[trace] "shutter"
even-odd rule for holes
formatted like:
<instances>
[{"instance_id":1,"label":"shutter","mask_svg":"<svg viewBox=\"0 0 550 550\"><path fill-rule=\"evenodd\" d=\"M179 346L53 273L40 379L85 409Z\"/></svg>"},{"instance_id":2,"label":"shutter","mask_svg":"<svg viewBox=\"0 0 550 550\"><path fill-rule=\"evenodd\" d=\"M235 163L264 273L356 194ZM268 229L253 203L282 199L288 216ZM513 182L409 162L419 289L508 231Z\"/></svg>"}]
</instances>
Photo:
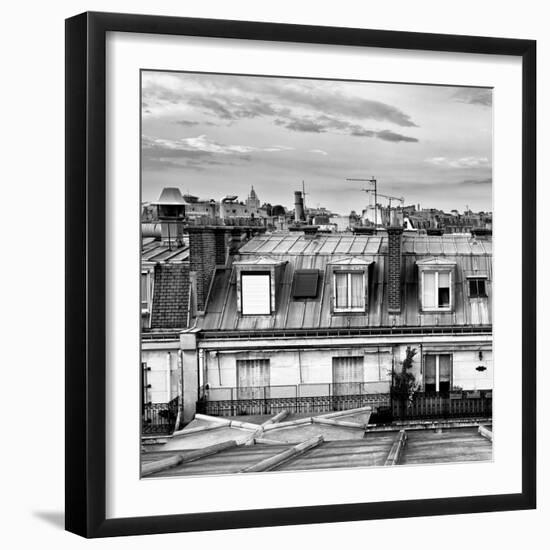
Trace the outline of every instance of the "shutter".
<instances>
[{"instance_id":1,"label":"shutter","mask_svg":"<svg viewBox=\"0 0 550 550\"><path fill-rule=\"evenodd\" d=\"M423 287L422 308L432 308L436 307L436 303L435 298L436 294L435 287L435 272L423 272Z\"/></svg>"},{"instance_id":2,"label":"shutter","mask_svg":"<svg viewBox=\"0 0 550 550\"><path fill-rule=\"evenodd\" d=\"M247 274L243 273L241 276L241 291L242 315L267 315L271 314L271 301L270 278L270 274Z\"/></svg>"},{"instance_id":3,"label":"shutter","mask_svg":"<svg viewBox=\"0 0 550 550\"><path fill-rule=\"evenodd\" d=\"M270 364L269 359L254 359L252 360L237 360L237 389L238 399L259 399L270 396L268 388L270 384Z\"/></svg>"},{"instance_id":4,"label":"shutter","mask_svg":"<svg viewBox=\"0 0 550 550\"><path fill-rule=\"evenodd\" d=\"M361 393L361 387L364 379L363 366L363 356L353 357L333 357L333 395L356 395Z\"/></svg>"}]
</instances>

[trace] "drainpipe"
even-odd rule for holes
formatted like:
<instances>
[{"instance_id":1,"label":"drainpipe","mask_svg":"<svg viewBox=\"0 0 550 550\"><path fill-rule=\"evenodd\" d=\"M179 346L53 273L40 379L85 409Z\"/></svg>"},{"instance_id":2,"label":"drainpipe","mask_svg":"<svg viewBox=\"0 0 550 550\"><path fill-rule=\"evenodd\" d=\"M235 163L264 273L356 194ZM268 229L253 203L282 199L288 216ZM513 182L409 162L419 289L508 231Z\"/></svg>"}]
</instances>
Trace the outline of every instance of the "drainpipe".
<instances>
[{"instance_id":1,"label":"drainpipe","mask_svg":"<svg viewBox=\"0 0 550 550\"><path fill-rule=\"evenodd\" d=\"M166 378L167 396L167 401L168 403L171 399L171 352L167 352Z\"/></svg>"},{"instance_id":2,"label":"drainpipe","mask_svg":"<svg viewBox=\"0 0 550 550\"><path fill-rule=\"evenodd\" d=\"M177 355L177 365L178 371L180 375L180 382L178 385L178 391L179 403L177 416L175 426L175 430L179 429L183 419L184 409L184 401L183 397L184 393L183 366L183 353L180 348Z\"/></svg>"},{"instance_id":3,"label":"drainpipe","mask_svg":"<svg viewBox=\"0 0 550 550\"><path fill-rule=\"evenodd\" d=\"M204 352L203 348L198 350L199 368L199 381L198 379L199 385L199 394L200 392L200 388L204 388L205 372L205 361Z\"/></svg>"}]
</instances>

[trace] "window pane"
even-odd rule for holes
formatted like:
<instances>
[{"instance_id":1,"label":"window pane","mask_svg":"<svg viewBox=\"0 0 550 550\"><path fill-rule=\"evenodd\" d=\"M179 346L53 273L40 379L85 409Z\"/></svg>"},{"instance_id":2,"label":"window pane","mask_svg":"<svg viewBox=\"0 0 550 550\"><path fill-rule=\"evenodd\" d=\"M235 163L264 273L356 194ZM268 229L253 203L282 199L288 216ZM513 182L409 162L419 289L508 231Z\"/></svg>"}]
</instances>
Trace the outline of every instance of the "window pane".
<instances>
[{"instance_id":1,"label":"window pane","mask_svg":"<svg viewBox=\"0 0 550 550\"><path fill-rule=\"evenodd\" d=\"M486 297L486 290L485 279L478 278L480 279L470 279L469 281L470 293L470 297Z\"/></svg>"},{"instance_id":2,"label":"window pane","mask_svg":"<svg viewBox=\"0 0 550 550\"><path fill-rule=\"evenodd\" d=\"M446 354L439 356L439 372L440 382L449 382L451 377L451 356Z\"/></svg>"},{"instance_id":3,"label":"window pane","mask_svg":"<svg viewBox=\"0 0 550 550\"><path fill-rule=\"evenodd\" d=\"M435 384L436 364L436 355L425 355L424 372L424 380L426 384L430 383L431 384Z\"/></svg>"},{"instance_id":4,"label":"window pane","mask_svg":"<svg viewBox=\"0 0 550 550\"><path fill-rule=\"evenodd\" d=\"M451 355L439 355L439 393L448 393L451 388Z\"/></svg>"},{"instance_id":5,"label":"window pane","mask_svg":"<svg viewBox=\"0 0 550 550\"><path fill-rule=\"evenodd\" d=\"M426 355L424 361L424 392L435 392L436 388L436 355Z\"/></svg>"},{"instance_id":6,"label":"window pane","mask_svg":"<svg viewBox=\"0 0 550 550\"><path fill-rule=\"evenodd\" d=\"M268 315L271 313L270 304L270 274L242 274L242 289L241 287L242 313L245 315Z\"/></svg>"},{"instance_id":7,"label":"window pane","mask_svg":"<svg viewBox=\"0 0 550 550\"><path fill-rule=\"evenodd\" d=\"M336 308L344 308L348 307L348 302L347 298L348 294L347 289L347 273L336 273L335 276L336 286L335 284L336 298Z\"/></svg>"},{"instance_id":8,"label":"window pane","mask_svg":"<svg viewBox=\"0 0 550 550\"><path fill-rule=\"evenodd\" d=\"M435 297L435 273L431 272L424 272L423 275L423 308L432 308L436 306Z\"/></svg>"},{"instance_id":9,"label":"window pane","mask_svg":"<svg viewBox=\"0 0 550 550\"><path fill-rule=\"evenodd\" d=\"M438 307L449 307L450 303L450 295L449 288L447 287L445 288L439 288L438 293Z\"/></svg>"},{"instance_id":10,"label":"window pane","mask_svg":"<svg viewBox=\"0 0 550 550\"><path fill-rule=\"evenodd\" d=\"M147 273L142 273L141 276L141 300L142 308L147 308L148 306L148 278Z\"/></svg>"},{"instance_id":11,"label":"window pane","mask_svg":"<svg viewBox=\"0 0 550 550\"><path fill-rule=\"evenodd\" d=\"M485 279L478 279L477 282L478 291L478 295L479 297L483 297L487 296L486 291L486 284Z\"/></svg>"},{"instance_id":12,"label":"window pane","mask_svg":"<svg viewBox=\"0 0 550 550\"><path fill-rule=\"evenodd\" d=\"M448 272L439 272L439 288L448 288L450 285L450 273Z\"/></svg>"},{"instance_id":13,"label":"window pane","mask_svg":"<svg viewBox=\"0 0 550 550\"><path fill-rule=\"evenodd\" d=\"M350 274L351 282L351 307L356 308L364 308L364 277L362 272L360 273L354 273Z\"/></svg>"}]
</instances>

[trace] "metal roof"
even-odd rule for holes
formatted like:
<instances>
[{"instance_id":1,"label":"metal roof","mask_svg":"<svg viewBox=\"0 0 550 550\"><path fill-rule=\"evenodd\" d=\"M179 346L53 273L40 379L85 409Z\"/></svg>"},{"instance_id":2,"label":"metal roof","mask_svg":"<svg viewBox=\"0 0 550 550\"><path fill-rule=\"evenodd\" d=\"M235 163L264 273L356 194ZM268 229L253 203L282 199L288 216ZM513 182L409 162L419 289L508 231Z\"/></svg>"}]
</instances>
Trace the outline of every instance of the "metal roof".
<instances>
[{"instance_id":1,"label":"metal roof","mask_svg":"<svg viewBox=\"0 0 550 550\"><path fill-rule=\"evenodd\" d=\"M286 410L271 418L244 417L245 422L213 417L197 418L185 428L175 433L167 444L155 446L153 451L142 451L142 476L149 477L231 474L264 471L282 471L383 466L387 467L402 464L479 461L488 461L492 459L492 430L483 428L491 438L482 435L482 429L472 422L469 428L451 427L443 429L445 422L432 421L430 426L401 425L384 428L369 425L370 411L355 409L287 421Z\"/></svg>"},{"instance_id":2,"label":"metal roof","mask_svg":"<svg viewBox=\"0 0 550 550\"><path fill-rule=\"evenodd\" d=\"M160 262L165 263L172 263L188 261L189 257L189 248L188 241L184 241L184 246L175 248L174 246L170 249L167 245L152 237L142 239L142 263L156 263Z\"/></svg>"},{"instance_id":3,"label":"metal roof","mask_svg":"<svg viewBox=\"0 0 550 550\"><path fill-rule=\"evenodd\" d=\"M402 305L400 313L390 315L388 311L386 272L387 250L387 237L383 235L365 235L343 234L320 235L314 239L305 238L302 233L272 233L254 237L240 249L236 261L250 260L259 256L287 262L278 285L276 310L272 316L240 316L237 309L236 279L232 268L216 270L205 317L198 319L198 326L205 330L246 331L312 329L342 329L360 327L377 327L490 326L492 322L491 312L492 282L492 242L488 239L476 239L468 235L429 236L405 233L403 237L402 256ZM347 261L350 257L375 263L370 274L367 312L363 314L331 314L331 284L328 265L341 260ZM454 282L454 312L420 312L417 262L431 259L435 256L448 263L456 263ZM295 270L318 269L320 277L318 296L310 299L296 299L291 296ZM486 277L488 299L469 299L467 276L475 274Z\"/></svg>"}]
</instances>

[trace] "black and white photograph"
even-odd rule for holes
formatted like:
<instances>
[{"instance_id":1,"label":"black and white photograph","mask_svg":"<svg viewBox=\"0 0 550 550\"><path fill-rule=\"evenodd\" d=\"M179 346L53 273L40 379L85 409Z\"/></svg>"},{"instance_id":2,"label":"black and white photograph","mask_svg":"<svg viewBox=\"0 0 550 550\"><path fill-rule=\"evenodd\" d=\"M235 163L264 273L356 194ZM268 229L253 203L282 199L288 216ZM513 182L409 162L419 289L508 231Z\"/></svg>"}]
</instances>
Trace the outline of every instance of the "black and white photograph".
<instances>
[{"instance_id":1,"label":"black and white photograph","mask_svg":"<svg viewBox=\"0 0 550 550\"><path fill-rule=\"evenodd\" d=\"M226 475L267 472L483 462L493 460L492 205L493 92L491 88L380 82L141 70L141 474L143 478Z\"/></svg>"}]
</instances>

